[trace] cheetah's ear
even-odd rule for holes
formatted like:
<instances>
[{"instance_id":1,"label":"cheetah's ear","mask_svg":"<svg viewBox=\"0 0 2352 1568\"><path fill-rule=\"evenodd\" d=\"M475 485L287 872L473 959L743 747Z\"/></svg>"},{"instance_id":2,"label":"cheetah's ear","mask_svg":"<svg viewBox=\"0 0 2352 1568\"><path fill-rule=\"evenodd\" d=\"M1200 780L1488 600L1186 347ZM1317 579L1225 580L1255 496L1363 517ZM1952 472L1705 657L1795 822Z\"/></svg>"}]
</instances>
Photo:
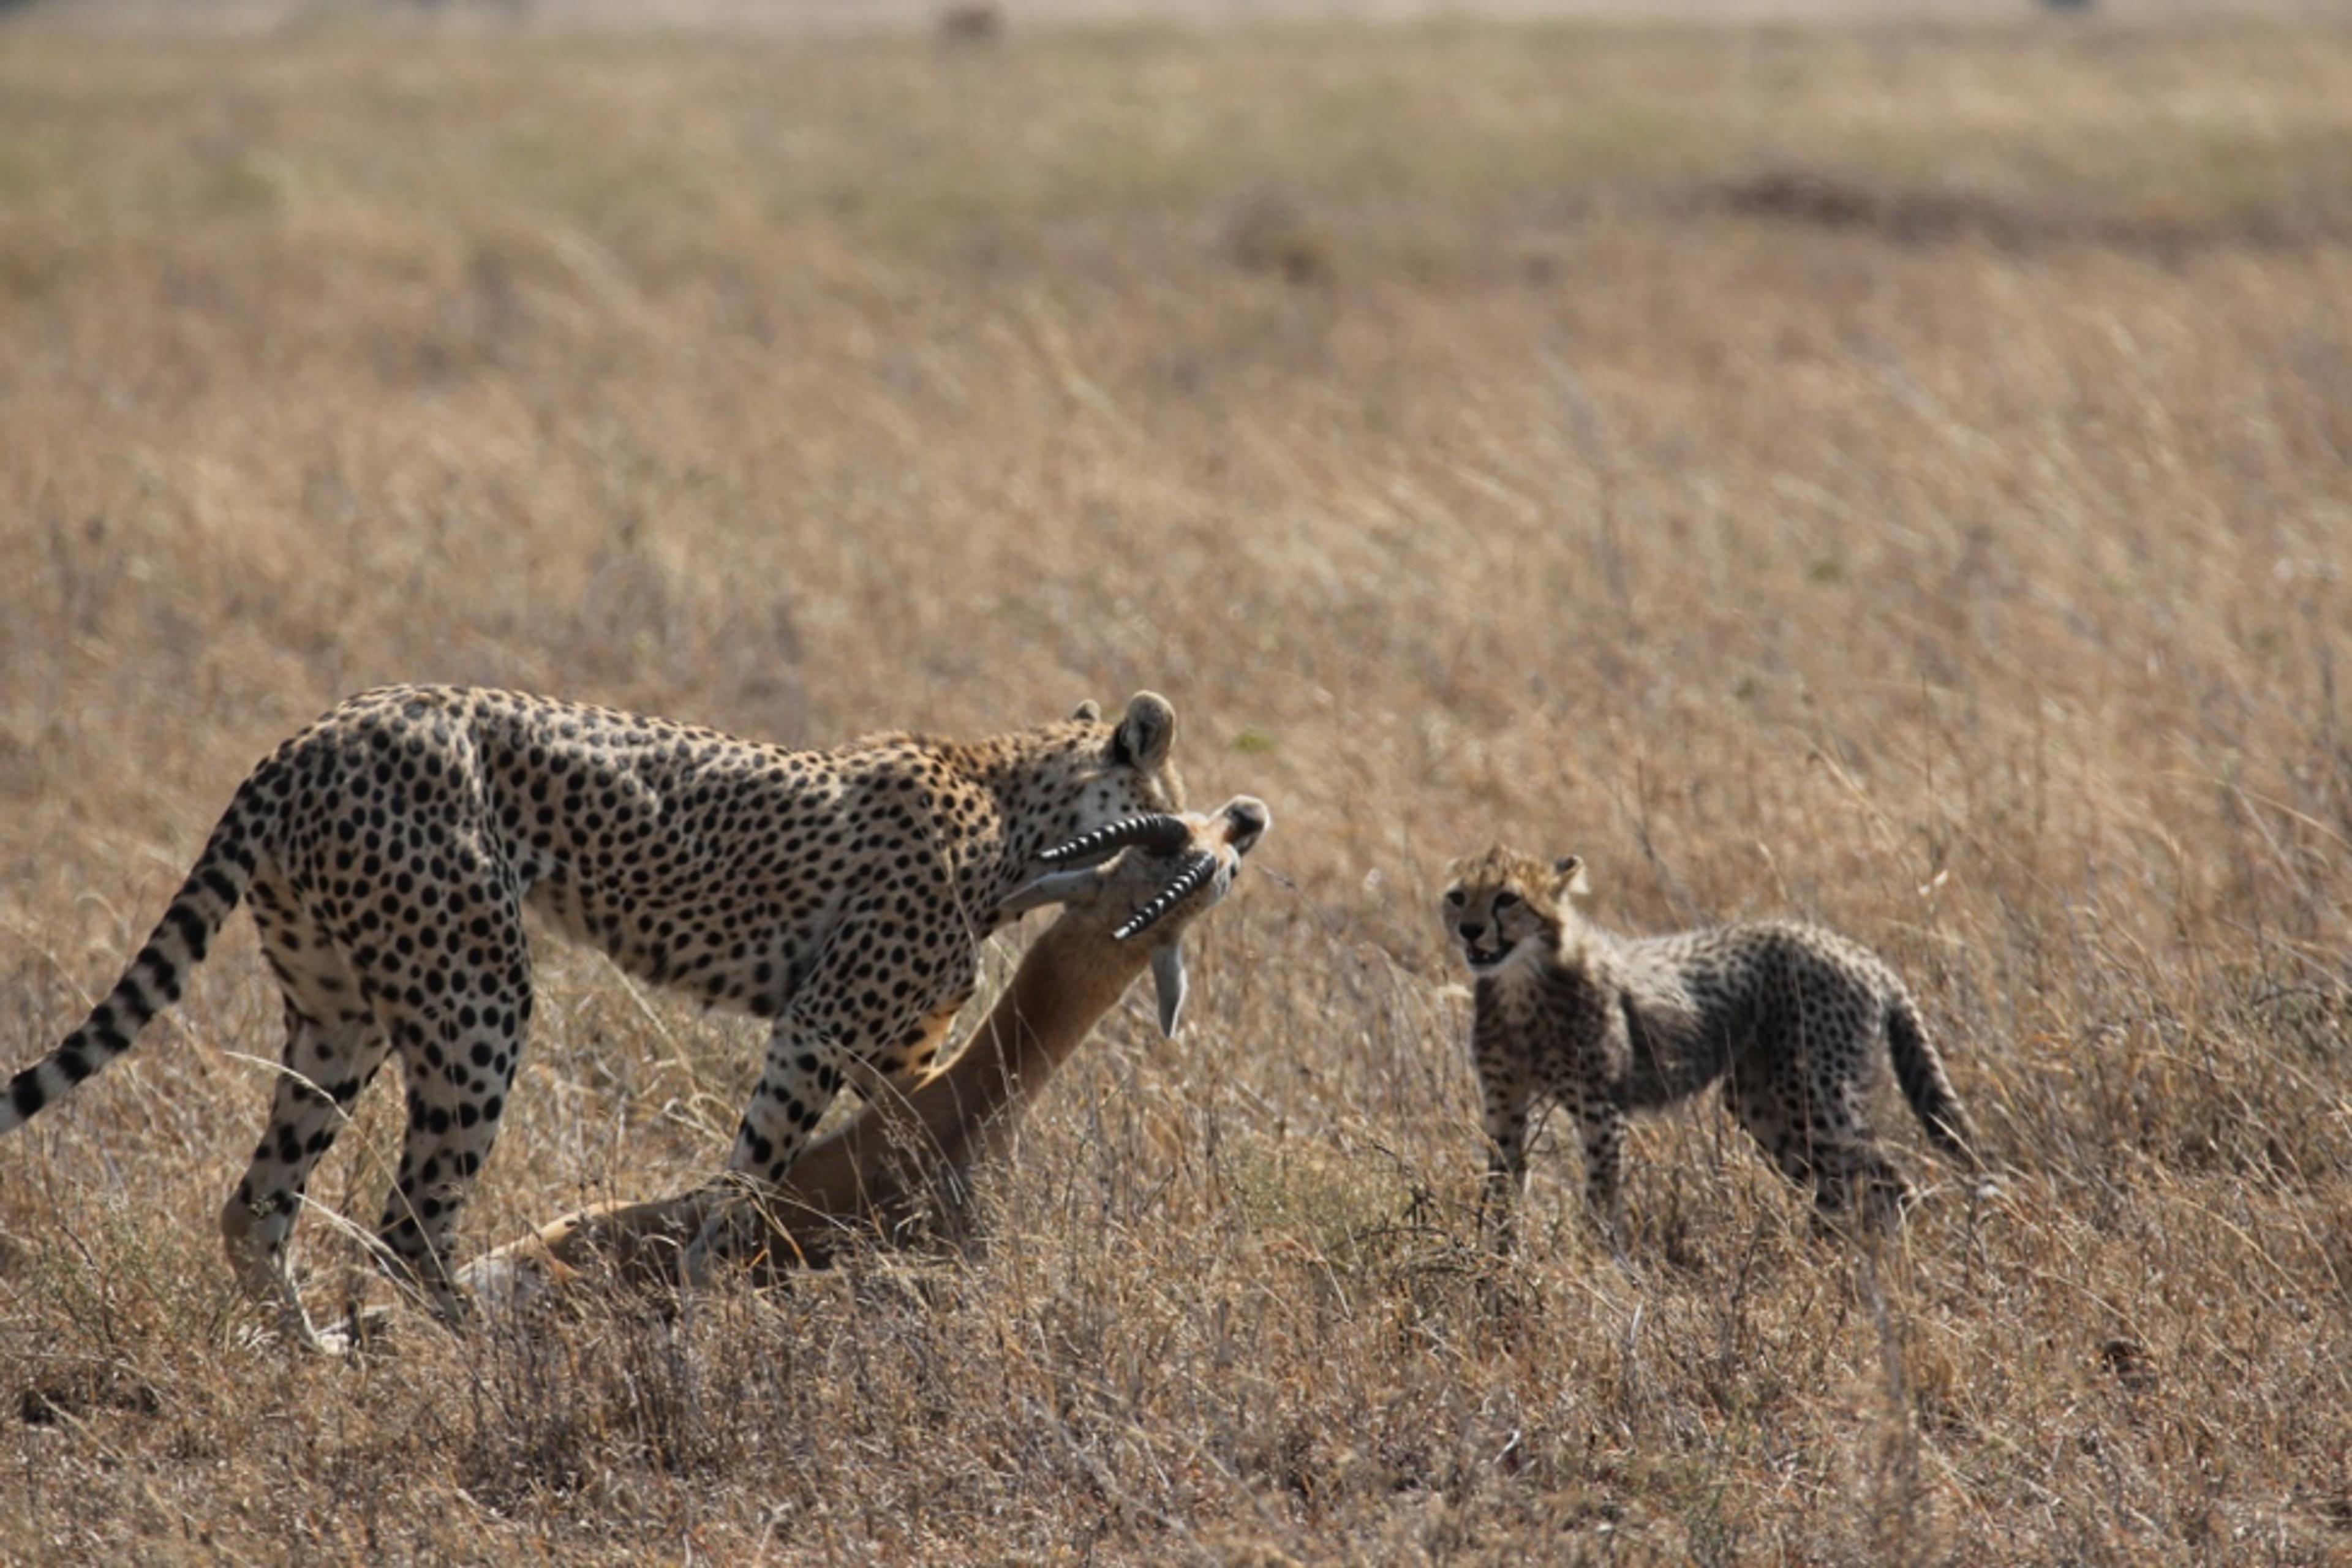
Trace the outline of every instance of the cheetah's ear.
<instances>
[{"instance_id":1,"label":"cheetah's ear","mask_svg":"<svg viewBox=\"0 0 2352 1568\"><path fill-rule=\"evenodd\" d=\"M1584 864L1579 856L1571 854L1559 858L1554 863L1555 880L1554 890L1557 896L1590 894L1590 883Z\"/></svg>"},{"instance_id":2,"label":"cheetah's ear","mask_svg":"<svg viewBox=\"0 0 2352 1568\"><path fill-rule=\"evenodd\" d=\"M1172 747L1176 723L1175 710L1166 699L1155 693L1144 690L1134 695L1112 740L1108 757L1112 765L1129 765L1147 773L1158 771L1166 762Z\"/></svg>"},{"instance_id":3,"label":"cheetah's ear","mask_svg":"<svg viewBox=\"0 0 2352 1568\"><path fill-rule=\"evenodd\" d=\"M1073 721L1099 721L1103 715L1098 702L1090 699L1081 702L1069 717Z\"/></svg>"}]
</instances>

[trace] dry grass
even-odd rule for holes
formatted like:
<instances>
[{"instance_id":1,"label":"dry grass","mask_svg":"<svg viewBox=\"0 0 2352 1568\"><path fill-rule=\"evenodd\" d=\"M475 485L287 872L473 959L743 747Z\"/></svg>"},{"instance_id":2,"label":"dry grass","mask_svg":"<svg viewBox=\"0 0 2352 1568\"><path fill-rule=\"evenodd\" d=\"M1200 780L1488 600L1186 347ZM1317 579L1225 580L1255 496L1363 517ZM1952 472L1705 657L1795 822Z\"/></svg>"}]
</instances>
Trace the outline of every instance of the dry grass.
<instances>
[{"instance_id":1,"label":"dry grass","mask_svg":"<svg viewBox=\"0 0 2352 1568\"><path fill-rule=\"evenodd\" d=\"M1317 31L745 42L375 32L349 16L276 37L157 47L20 27L0 57L0 1062L31 1060L114 978L247 765L338 693L400 678L512 683L810 742L896 723L976 733L1156 686L1178 700L1194 794L1262 793L1281 818L1251 886L1198 933L1191 1031L1162 1047L1131 1013L1055 1089L970 1262L871 1261L772 1297L720 1292L674 1326L614 1306L555 1334L413 1335L365 1365L321 1365L248 1344L212 1230L258 1121L276 1008L244 924L135 1056L0 1150L0 1560L882 1560L2328 1561L2352 1554L2351 716L2343 712L2352 475L2352 34L2319 29ZM1802 1204L1706 1109L1643 1127L1634 1144L1632 1270L1599 1258L1575 1222L1572 1149L1538 1153L1537 1245L1500 1268L1475 1250L1475 1118L1432 898L1445 859L1496 835L1591 860L1603 916L1633 928L1793 909L1877 944L1911 976L2011 1183L1981 1206L1945 1182L1898 1247L1873 1258L1812 1240ZM467 1236L478 1247L585 1197L669 1192L714 1165L757 1043L548 946L539 1037ZM397 1131L375 1103L317 1187L327 1205L371 1216ZM370 1276L318 1215L302 1233L321 1307Z\"/></svg>"}]
</instances>

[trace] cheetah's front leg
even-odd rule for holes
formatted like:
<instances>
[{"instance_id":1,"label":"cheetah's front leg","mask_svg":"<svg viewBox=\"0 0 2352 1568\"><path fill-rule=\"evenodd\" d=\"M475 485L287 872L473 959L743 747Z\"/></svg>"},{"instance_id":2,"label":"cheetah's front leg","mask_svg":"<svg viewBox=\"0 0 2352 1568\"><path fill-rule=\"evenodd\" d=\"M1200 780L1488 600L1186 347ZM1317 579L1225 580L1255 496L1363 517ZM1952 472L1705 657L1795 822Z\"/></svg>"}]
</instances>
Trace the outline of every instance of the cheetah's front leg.
<instances>
[{"instance_id":1,"label":"cheetah's front leg","mask_svg":"<svg viewBox=\"0 0 2352 1568\"><path fill-rule=\"evenodd\" d=\"M698 1289L707 1286L714 1259L750 1257L768 1229L761 1209L800 1156L841 1086L847 1054L837 1036L787 1016L771 1036L764 1071L743 1114L727 1171L732 1190L724 1192L681 1262L684 1282Z\"/></svg>"},{"instance_id":2,"label":"cheetah's front leg","mask_svg":"<svg viewBox=\"0 0 2352 1568\"><path fill-rule=\"evenodd\" d=\"M1481 1196L1481 1225L1493 1224L1495 1249L1507 1254L1515 1242L1514 1214L1527 1180L1526 1132L1530 1096L1527 1083L1517 1075L1482 1076L1483 1125L1488 1147L1487 1171Z\"/></svg>"},{"instance_id":3,"label":"cheetah's front leg","mask_svg":"<svg viewBox=\"0 0 2352 1568\"><path fill-rule=\"evenodd\" d=\"M682 1261L683 1279L691 1287L705 1285L716 1258L752 1256L771 1233L761 1212L806 1147L853 1066L881 1068L887 1075L906 1050L919 1046L935 1022L942 1034L953 1012L938 1013L940 1003L960 1003L976 986L978 950L955 930L912 931L893 916L868 912L835 929L820 963L775 1022L762 1075L743 1114L721 1193ZM903 951L928 963L931 985L917 994L911 983L877 977L873 954Z\"/></svg>"}]
</instances>

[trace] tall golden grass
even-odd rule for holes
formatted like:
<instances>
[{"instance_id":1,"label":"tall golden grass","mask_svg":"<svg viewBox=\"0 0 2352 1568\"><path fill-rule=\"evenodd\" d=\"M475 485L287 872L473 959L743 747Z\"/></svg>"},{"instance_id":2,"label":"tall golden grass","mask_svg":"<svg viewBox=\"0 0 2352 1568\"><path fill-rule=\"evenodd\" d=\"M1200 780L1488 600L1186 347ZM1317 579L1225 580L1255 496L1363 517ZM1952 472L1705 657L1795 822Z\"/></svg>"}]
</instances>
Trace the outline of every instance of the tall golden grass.
<instances>
[{"instance_id":1,"label":"tall golden grass","mask_svg":"<svg viewBox=\"0 0 2352 1568\"><path fill-rule=\"evenodd\" d=\"M164 45L20 23L0 40L0 1056L31 1061L115 979L247 765L341 692L401 679L513 684L812 744L891 726L986 733L1153 686L1176 699L1194 795L1263 794L1281 820L1250 887L1196 931L1190 1031L1159 1046L1138 1006L1070 1071L991 1194L987 1247L956 1262L872 1256L777 1294L716 1291L673 1322L620 1302L551 1331L413 1331L359 1365L288 1358L233 1299L212 1219L258 1131L278 1010L242 921L170 1022L0 1153L0 1560L1262 1561L2331 1562L2352 1552L2352 1110L2347 544L2352 542L2352 35L2336 26L1507 29L1023 33L966 50L916 37L615 38L383 28L333 11L316 27ZM1642 1126L1621 1268L1580 1227L1572 1147L1538 1152L1532 1245L1503 1265L1476 1246L1477 1133L1461 1000L1431 903L1447 858L1497 837L1591 862L1601 918L1633 930L1788 910L1869 941L1911 978L2007 1184L1979 1203L1902 1138L1931 1195L1896 1246L1839 1247L1710 1107ZM759 1041L544 942L536 1039L465 1239L487 1247L585 1198L673 1192L717 1165ZM395 1094L380 1089L318 1183L300 1243L316 1308L380 1286L331 1214L372 1217L397 1142Z\"/></svg>"}]
</instances>

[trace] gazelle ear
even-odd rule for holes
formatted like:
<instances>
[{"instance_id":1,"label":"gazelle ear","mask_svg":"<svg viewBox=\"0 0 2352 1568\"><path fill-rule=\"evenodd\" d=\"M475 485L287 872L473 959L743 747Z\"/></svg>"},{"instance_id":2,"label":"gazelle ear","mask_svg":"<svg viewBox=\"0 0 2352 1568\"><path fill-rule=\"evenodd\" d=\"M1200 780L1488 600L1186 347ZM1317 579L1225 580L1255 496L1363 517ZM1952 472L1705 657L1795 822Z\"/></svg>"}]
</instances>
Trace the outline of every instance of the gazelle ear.
<instances>
[{"instance_id":1,"label":"gazelle ear","mask_svg":"<svg viewBox=\"0 0 2352 1568\"><path fill-rule=\"evenodd\" d=\"M1151 955L1150 966L1155 986L1159 1023L1164 1037L1172 1038L1177 1032L1188 989L1188 980L1181 951L1175 942L1170 941L1154 949Z\"/></svg>"},{"instance_id":2,"label":"gazelle ear","mask_svg":"<svg viewBox=\"0 0 2352 1568\"><path fill-rule=\"evenodd\" d=\"M1098 721L1103 718L1099 703L1090 699L1081 702L1070 716L1071 720L1081 721Z\"/></svg>"},{"instance_id":3,"label":"gazelle ear","mask_svg":"<svg viewBox=\"0 0 2352 1568\"><path fill-rule=\"evenodd\" d=\"M1108 759L1113 765L1128 765L1146 773L1157 772L1167 760L1172 746L1176 724L1175 710L1166 699L1148 690L1134 695L1110 744Z\"/></svg>"},{"instance_id":4,"label":"gazelle ear","mask_svg":"<svg viewBox=\"0 0 2352 1568\"><path fill-rule=\"evenodd\" d=\"M1554 864L1554 892L1559 896L1590 894L1590 884L1583 861L1578 855L1570 854L1559 858Z\"/></svg>"}]
</instances>

